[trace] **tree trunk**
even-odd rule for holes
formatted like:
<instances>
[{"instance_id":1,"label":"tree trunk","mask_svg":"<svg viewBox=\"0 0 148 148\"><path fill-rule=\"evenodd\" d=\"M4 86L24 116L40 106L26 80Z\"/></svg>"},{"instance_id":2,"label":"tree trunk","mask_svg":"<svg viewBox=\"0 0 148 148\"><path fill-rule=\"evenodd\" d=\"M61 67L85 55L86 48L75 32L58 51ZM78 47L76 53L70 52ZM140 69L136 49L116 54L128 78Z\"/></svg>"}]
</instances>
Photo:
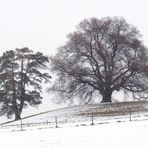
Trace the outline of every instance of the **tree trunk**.
<instances>
[{"instance_id":1,"label":"tree trunk","mask_svg":"<svg viewBox=\"0 0 148 148\"><path fill-rule=\"evenodd\" d=\"M108 102L112 102L112 96L111 98L112 94L112 90L111 92L108 88L106 92L105 90L102 94L102 99L101 103Z\"/></svg>"},{"instance_id":2,"label":"tree trunk","mask_svg":"<svg viewBox=\"0 0 148 148\"><path fill-rule=\"evenodd\" d=\"M20 120L21 118L21 113L18 108L16 111L15 109L15 120Z\"/></svg>"}]
</instances>

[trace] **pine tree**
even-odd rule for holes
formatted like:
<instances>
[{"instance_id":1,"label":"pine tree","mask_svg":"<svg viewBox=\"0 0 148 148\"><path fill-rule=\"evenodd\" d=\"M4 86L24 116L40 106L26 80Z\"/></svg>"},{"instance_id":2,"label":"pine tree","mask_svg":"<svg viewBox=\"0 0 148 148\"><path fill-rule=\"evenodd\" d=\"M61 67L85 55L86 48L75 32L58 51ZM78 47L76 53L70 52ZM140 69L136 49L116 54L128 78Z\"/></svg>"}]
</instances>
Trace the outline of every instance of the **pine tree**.
<instances>
[{"instance_id":1,"label":"pine tree","mask_svg":"<svg viewBox=\"0 0 148 148\"><path fill-rule=\"evenodd\" d=\"M12 117L12 115L15 115L15 120L17 120L21 118L21 114L24 108L28 106L28 105L32 106L36 106L40 104L41 104L42 100L41 91L42 93L42 82L48 82L51 77L46 71L48 70L48 66L47 65L49 61L48 62L48 57L39 52L35 53L27 48L23 48L21 49L11 50L4 53L0 58L0 97L1 109L0 111L1 115L5 115L8 117Z\"/></svg>"}]
</instances>

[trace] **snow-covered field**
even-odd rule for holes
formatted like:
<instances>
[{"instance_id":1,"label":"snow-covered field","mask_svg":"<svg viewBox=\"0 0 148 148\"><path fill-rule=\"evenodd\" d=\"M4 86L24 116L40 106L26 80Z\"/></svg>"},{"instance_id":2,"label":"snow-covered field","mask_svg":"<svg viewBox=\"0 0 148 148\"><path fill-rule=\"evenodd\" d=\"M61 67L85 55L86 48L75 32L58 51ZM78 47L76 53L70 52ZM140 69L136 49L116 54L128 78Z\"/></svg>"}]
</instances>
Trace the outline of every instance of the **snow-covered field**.
<instances>
[{"instance_id":1,"label":"snow-covered field","mask_svg":"<svg viewBox=\"0 0 148 148\"><path fill-rule=\"evenodd\" d=\"M126 112L126 115L122 110L127 109L122 106L122 109L120 113L124 114L110 114L108 115L104 114L107 110L112 111L118 111L120 107L116 106L119 104L108 105L104 107L103 105L92 105L76 106L50 111L33 116L25 118L21 121L21 120L2 125L0 127L0 148L148 148L148 144L147 140L148 136L148 119L147 104L146 102L145 111L142 110L137 112ZM58 127L59 128L55 128L56 124L55 120L57 117ZM91 125L92 121L92 116L94 125Z\"/></svg>"},{"instance_id":2,"label":"snow-covered field","mask_svg":"<svg viewBox=\"0 0 148 148\"><path fill-rule=\"evenodd\" d=\"M148 148L148 120L142 120L144 121L120 122L115 122L107 124L97 124L93 126L82 126L72 127L52 128L34 130L7 132L0 132L0 148Z\"/></svg>"}]
</instances>

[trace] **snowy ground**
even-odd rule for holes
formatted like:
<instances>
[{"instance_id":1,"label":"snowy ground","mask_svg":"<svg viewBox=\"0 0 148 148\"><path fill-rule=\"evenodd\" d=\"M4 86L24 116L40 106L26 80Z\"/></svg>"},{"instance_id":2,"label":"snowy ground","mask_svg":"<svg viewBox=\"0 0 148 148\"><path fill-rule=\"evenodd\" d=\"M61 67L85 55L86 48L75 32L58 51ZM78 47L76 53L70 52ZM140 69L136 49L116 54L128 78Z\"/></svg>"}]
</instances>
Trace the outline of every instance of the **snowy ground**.
<instances>
[{"instance_id":1,"label":"snowy ground","mask_svg":"<svg viewBox=\"0 0 148 148\"><path fill-rule=\"evenodd\" d=\"M102 108L102 105L87 105L83 106L76 106L68 108L59 109L51 111L27 118L23 119L22 122L20 120L8 124L0 125L0 148L148 148L147 139L148 135L147 130L148 132L148 112L135 112L124 114L119 115L115 114L111 116L109 114L108 116L100 114L93 114L93 121L96 125L91 126L92 120L91 114L101 110L102 109L104 110L104 107ZM55 118L56 117L58 121L58 127L60 128L55 128L56 125Z\"/></svg>"},{"instance_id":2,"label":"snowy ground","mask_svg":"<svg viewBox=\"0 0 148 148\"><path fill-rule=\"evenodd\" d=\"M33 130L8 132L0 132L0 148L148 148L148 144L147 140L148 136L148 120L143 121L121 122L122 123L115 122L107 124L99 124L92 126L83 126L73 127L51 128L37 130Z\"/></svg>"}]
</instances>

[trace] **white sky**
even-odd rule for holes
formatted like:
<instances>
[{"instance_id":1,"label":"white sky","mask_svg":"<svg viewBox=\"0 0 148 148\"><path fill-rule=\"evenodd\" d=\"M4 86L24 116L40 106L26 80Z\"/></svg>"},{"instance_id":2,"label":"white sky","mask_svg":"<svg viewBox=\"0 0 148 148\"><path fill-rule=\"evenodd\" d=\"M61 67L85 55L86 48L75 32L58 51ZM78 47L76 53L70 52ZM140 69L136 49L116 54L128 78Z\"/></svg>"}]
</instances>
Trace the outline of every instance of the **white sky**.
<instances>
[{"instance_id":1,"label":"white sky","mask_svg":"<svg viewBox=\"0 0 148 148\"><path fill-rule=\"evenodd\" d=\"M144 45L148 45L148 22L147 18L148 12L148 4L147 0L0 0L0 56L5 50L9 50L17 48L28 47L35 51L40 51L46 54L54 54L57 48L65 42L67 34L75 30L75 26L79 24L79 22L85 18L95 17L99 18L109 16L120 16L125 17L128 23L132 24L138 28L143 36ZM48 107L47 102L45 107Z\"/></svg>"},{"instance_id":2,"label":"white sky","mask_svg":"<svg viewBox=\"0 0 148 148\"><path fill-rule=\"evenodd\" d=\"M107 16L124 16L128 23L135 25L139 29L143 36L144 43L148 45L148 20L147 22L148 7L147 9L148 4L147 0L0 0L0 55L3 51L17 48L28 47L36 51L40 50L47 54L51 54L55 52L55 49L64 43L66 38L66 35L74 30L76 25L78 25L80 21L84 19L84 18L97 17L99 18Z\"/></svg>"}]
</instances>

